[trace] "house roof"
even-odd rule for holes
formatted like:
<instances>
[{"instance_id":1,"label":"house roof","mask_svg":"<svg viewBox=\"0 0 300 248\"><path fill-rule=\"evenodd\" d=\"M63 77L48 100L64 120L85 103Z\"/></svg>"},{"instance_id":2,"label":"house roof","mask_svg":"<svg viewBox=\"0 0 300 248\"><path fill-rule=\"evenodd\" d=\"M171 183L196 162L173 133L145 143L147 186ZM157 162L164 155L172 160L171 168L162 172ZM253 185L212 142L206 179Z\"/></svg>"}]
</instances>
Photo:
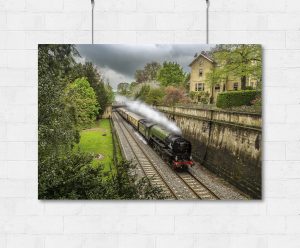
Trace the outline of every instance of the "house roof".
<instances>
[{"instance_id":1,"label":"house roof","mask_svg":"<svg viewBox=\"0 0 300 248\"><path fill-rule=\"evenodd\" d=\"M188 65L191 66L201 57L202 57L211 62L212 63L214 63L214 60L208 57L208 55L203 52L202 52Z\"/></svg>"}]
</instances>

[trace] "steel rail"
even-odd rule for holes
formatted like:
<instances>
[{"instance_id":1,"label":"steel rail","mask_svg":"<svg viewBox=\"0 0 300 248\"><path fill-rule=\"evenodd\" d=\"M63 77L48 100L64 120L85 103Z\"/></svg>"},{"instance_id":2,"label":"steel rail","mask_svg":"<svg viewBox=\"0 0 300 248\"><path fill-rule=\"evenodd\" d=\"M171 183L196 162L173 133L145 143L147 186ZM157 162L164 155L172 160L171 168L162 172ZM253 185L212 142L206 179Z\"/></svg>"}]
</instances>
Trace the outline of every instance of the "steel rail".
<instances>
[{"instance_id":1,"label":"steel rail","mask_svg":"<svg viewBox=\"0 0 300 248\"><path fill-rule=\"evenodd\" d=\"M123 118L118 114L116 112L114 117L117 121L115 122L120 128L124 136L128 139L128 143L139 165L143 172L150 181L151 184L155 184L159 186L165 185L164 186L166 190L169 191L164 193L170 193L170 194L173 198L178 199L177 195L174 191L169 185L161 174L157 169L152 161L150 157L144 150L137 140L137 139L124 123L120 124L119 120ZM156 183L154 179L156 175L159 179L158 182L156 177ZM142 157L146 158L146 160L143 160ZM130 141L134 141L135 142L130 142ZM139 153L140 151L140 154L136 154ZM133 146L136 145L136 147ZM160 184L159 182L160 179Z\"/></svg>"},{"instance_id":2,"label":"steel rail","mask_svg":"<svg viewBox=\"0 0 300 248\"><path fill-rule=\"evenodd\" d=\"M182 173L176 172L177 175L188 187L199 199L206 200L213 200L220 199L217 195L204 184L197 178L189 172L180 172Z\"/></svg>"}]
</instances>

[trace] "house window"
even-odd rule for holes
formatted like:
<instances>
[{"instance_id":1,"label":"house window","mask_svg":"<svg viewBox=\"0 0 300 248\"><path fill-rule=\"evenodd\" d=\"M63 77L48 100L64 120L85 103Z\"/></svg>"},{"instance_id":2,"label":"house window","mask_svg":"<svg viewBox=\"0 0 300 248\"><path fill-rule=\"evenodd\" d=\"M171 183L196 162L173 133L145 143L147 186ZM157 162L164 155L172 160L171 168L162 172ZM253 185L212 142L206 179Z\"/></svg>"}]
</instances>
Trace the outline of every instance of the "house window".
<instances>
[{"instance_id":1,"label":"house window","mask_svg":"<svg viewBox=\"0 0 300 248\"><path fill-rule=\"evenodd\" d=\"M201 69L199 69L199 77L202 77L203 75L203 70Z\"/></svg>"},{"instance_id":2,"label":"house window","mask_svg":"<svg viewBox=\"0 0 300 248\"><path fill-rule=\"evenodd\" d=\"M238 83L234 83L233 88L234 90L238 90Z\"/></svg>"},{"instance_id":3,"label":"house window","mask_svg":"<svg viewBox=\"0 0 300 248\"><path fill-rule=\"evenodd\" d=\"M220 91L220 85L218 84L216 85L215 86L215 91L218 92Z\"/></svg>"},{"instance_id":4,"label":"house window","mask_svg":"<svg viewBox=\"0 0 300 248\"><path fill-rule=\"evenodd\" d=\"M204 83L196 83L195 86L195 91L204 91Z\"/></svg>"}]
</instances>

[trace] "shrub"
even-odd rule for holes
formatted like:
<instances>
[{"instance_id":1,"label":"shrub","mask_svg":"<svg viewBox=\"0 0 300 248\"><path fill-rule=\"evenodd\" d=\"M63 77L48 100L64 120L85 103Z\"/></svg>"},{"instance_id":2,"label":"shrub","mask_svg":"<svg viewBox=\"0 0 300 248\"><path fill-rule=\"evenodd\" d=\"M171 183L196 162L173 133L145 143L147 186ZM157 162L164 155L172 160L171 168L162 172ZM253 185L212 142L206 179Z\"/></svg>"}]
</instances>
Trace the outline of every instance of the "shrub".
<instances>
[{"instance_id":1,"label":"shrub","mask_svg":"<svg viewBox=\"0 0 300 248\"><path fill-rule=\"evenodd\" d=\"M262 97L263 96L259 95L252 101L251 100L251 104L255 106L261 107L262 105Z\"/></svg>"},{"instance_id":2,"label":"shrub","mask_svg":"<svg viewBox=\"0 0 300 248\"><path fill-rule=\"evenodd\" d=\"M189 97L195 102L199 102L204 104L208 104L209 102L209 93L207 92L201 91L199 92L191 92L189 93Z\"/></svg>"},{"instance_id":3,"label":"shrub","mask_svg":"<svg viewBox=\"0 0 300 248\"><path fill-rule=\"evenodd\" d=\"M97 97L94 90L90 85L86 78L82 77L77 79L72 83L67 86L65 90L65 100L70 108L75 108L75 112L77 123L80 128L86 128L91 126L94 122L98 113L99 109L99 105L97 101Z\"/></svg>"},{"instance_id":4,"label":"shrub","mask_svg":"<svg viewBox=\"0 0 300 248\"><path fill-rule=\"evenodd\" d=\"M218 94L216 106L220 108L231 108L229 107L248 105L248 106L252 105L252 101L258 97L262 95L260 90L242 90L240 91L235 91L223 92Z\"/></svg>"},{"instance_id":5,"label":"shrub","mask_svg":"<svg viewBox=\"0 0 300 248\"><path fill-rule=\"evenodd\" d=\"M181 87L179 87L169 86L165 88L164 104L169 106L173 106L178 103L189 103L190 101L190 100L186 95L185 89Z\"/></svg>"}]
</instances>

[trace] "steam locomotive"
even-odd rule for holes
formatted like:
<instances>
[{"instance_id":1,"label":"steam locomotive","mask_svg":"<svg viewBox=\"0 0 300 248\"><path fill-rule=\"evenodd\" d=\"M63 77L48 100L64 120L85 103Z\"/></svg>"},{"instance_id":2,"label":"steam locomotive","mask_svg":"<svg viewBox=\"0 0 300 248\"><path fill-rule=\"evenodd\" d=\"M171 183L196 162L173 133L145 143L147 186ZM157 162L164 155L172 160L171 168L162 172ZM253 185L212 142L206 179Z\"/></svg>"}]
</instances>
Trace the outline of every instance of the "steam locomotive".
<instances>
[{"instance_id":1,"label":"steam locomotive","mask_svg":"<svg viewBox=\"0 0 300 248\"><path fill-rule=\"evenodd\" d=\"M146 139L148 143L173 169L182 169L184 170L188 168L188 166L193 166L193 163L191 155L191 143L185 139L180 135L171 132L167 130L163 127L140 116L136 114L131 112L124 108L118 108L117 112L126 120Z\"/></svg>"}]
</instances>

